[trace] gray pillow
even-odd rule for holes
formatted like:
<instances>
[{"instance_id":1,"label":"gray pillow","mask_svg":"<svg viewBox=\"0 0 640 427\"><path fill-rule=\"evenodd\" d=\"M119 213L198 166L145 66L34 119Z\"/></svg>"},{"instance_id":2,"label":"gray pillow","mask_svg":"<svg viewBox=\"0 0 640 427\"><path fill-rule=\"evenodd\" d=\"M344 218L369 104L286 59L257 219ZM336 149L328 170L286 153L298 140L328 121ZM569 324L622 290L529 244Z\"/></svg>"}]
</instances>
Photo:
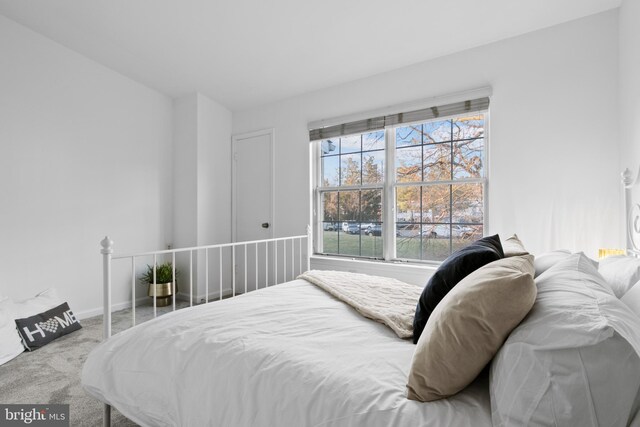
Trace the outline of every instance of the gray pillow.
<instances>
[{"instance_id":1,"label":"gray pillow","mask_svg":"<svg viewBox=\"0 0 640 427\"><path fill-rule=\"evenodd\" d=\"M30 351L39 348L60 337L81 328L80 324L66 302L65 303L39 314L27 318L15 319L18 331L22 339L25 348Z\"/></svg>"}]
</instances>

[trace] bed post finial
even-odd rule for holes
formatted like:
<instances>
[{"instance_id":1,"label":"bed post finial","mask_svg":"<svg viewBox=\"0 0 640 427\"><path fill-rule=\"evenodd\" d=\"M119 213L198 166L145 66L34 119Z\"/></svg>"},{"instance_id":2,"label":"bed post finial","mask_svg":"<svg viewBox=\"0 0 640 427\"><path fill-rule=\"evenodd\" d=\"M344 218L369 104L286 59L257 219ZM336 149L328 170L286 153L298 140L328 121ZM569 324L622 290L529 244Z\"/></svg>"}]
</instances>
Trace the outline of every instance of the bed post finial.
<instances>
[{"instance_id":1,"label":"bed post finial","mask_svg":"<svg viewBox=\"0 0 640 427\"><path fill-rule=\"evenodd\" d=\"M632 184L633 180L632 174L630 170L627 167L622 173L622 181L625 187L627 187Z\"/></svg>"},{"instance_id":2,"label":"bed post finial","mask_svg":"<svg viewBox=\"0 0 640 427\"><path fill-rule=\"evenodd\" d=\"M105 237L100 243L102 247L101 252L103 254L109 254L113 253L113 249L112 249L114 242L107 236L105 236Z\"/></svg>"}]
</instances>

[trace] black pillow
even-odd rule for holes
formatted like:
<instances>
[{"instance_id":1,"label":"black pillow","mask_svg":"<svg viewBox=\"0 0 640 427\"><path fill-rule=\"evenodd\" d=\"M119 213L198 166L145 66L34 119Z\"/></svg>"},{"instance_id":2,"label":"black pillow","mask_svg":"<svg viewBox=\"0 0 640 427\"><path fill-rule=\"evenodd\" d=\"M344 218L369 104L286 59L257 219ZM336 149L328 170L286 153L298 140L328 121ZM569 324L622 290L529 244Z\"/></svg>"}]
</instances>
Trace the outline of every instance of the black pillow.
<instances>
[{"instance_id":1,"label":"black pillow","mask_svg":"<svg viewBox=\"0 0 640 427\"><path fill-rule=\"evenodd\" d=\"M24 345L29 351L39 348L60 337L81 328L80 324L66 302L57 307L27 318L15 319L16 324Z\"/></svg>"},{"instance_id":2,"label":"black pillow","mask_svg":"<svg viewBox=\"0 0 640 427\"><path fill-rule=\"evenodd\" d=\"M505 257L498 234L482 238L450 255L439 267L427 283L417 305L413 325L413 343L417 343L429 317L437 305L456 284L469 274L489 263Z\"/></svg>"}]
</instances>

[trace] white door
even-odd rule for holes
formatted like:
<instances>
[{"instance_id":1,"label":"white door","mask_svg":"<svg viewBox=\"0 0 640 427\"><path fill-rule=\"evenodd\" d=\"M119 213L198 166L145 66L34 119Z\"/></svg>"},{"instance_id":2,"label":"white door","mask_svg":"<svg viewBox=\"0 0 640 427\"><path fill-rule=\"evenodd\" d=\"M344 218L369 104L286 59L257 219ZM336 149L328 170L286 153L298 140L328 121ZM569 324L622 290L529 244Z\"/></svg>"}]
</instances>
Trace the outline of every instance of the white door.
<instances>
[{"instance_id":1,"label":"white door","mask_svg":"<svg viewBox=\"0 0 640 427\"><path fill-rule=\"evenodd\" d=\"M267 239L273 236L273 129L233 136L233 186L232 209L233 223L232 238L236 242Z\"/></svg>"}]
</instances>

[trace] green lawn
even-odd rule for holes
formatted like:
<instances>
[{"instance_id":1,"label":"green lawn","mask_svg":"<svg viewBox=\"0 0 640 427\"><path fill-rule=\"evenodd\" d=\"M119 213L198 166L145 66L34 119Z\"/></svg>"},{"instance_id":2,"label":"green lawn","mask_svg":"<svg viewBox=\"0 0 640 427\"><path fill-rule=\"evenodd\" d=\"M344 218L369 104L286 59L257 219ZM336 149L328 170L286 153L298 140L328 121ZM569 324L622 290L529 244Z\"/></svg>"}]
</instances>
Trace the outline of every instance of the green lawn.
<instances>
[{"instance_id":1,"label":"green lawn","mask_svg":"<svg viewBox=\"0 0 640 427\"><path fill-rule=\"evenodd\" d=\"M360 256L381 258L383 254L383 238L379 236L358 235L348 234L341 231L323 231L323 252L329 254ZM429 238L417 236L415 237L396 237L396 246L397 257L403 259L417 259L441 261L451 254L449 238ZM465 239L454 239L452 243L454 251L469 244L471 240Z\"/></svg>"}]
</instances>

